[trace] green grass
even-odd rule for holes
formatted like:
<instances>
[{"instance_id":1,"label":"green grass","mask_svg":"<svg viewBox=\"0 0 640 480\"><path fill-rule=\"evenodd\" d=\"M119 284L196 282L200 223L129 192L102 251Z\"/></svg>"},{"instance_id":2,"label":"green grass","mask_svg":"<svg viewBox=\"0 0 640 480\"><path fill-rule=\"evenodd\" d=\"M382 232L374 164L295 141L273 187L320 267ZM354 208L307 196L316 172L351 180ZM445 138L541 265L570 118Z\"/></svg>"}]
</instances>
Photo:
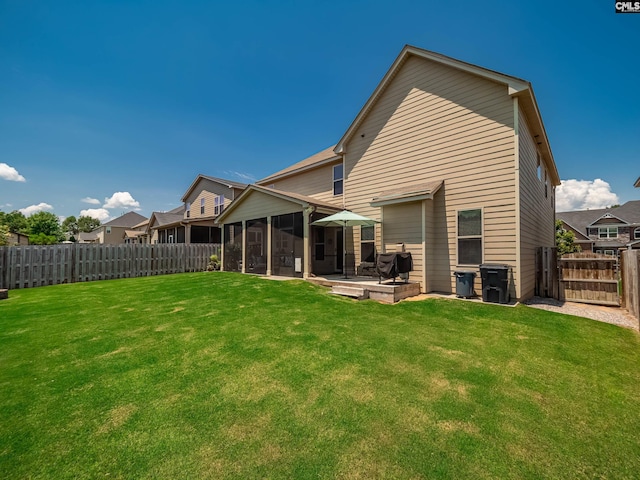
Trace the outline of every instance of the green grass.
<instances>
[{"instance_id":1,"label":"green grass","mask_svg":"<svg viewBox=\"0 0 640 480\"><path fill-rule=\"evenodd\" d=\"M302 281L279 282L231 273L217 272L118 280L10 291L10 298L0 302L0 478L137 478L141 479L250 478L401 478L537 479L542 478L638 478L640 467L640 340L637 333L610 325L521 306L514 308L445 300L430 300L387 305L332 296L323 289Z\"/></svg>"}]
</instances>

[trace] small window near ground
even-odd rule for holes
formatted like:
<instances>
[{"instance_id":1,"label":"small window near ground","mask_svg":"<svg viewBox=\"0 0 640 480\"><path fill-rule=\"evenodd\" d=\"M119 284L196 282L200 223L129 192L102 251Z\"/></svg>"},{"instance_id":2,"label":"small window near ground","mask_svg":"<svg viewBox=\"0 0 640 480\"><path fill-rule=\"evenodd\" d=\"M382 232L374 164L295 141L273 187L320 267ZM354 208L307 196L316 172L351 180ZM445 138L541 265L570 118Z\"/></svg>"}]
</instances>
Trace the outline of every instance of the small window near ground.
<instances>
[{"instance_id":1,"label":"small window near ground","mask_svg":"<svg viewBox=\"0 0 640 480\"><path fill-rule=\"evenodd\" d=\"M375 262L375 226L362 226L361 229L361 262Z\"/></svg>"},{"instance_id":2,"label":"small window near ground","mask_svg":"<svg viewBox=\"0 0 640 480\"><path fill-rule=\"evenodd\" d=\"M472 210L464 210L458 211L457 219L458 223L458 265L478 265L482 263L482 209L474 209Z\"/></svg>"},{"instance_id":3,"label":"small window near ground","mask_svg":"<svg viewBox=\"0 0 640 480\"><path fill-rule=\"evenodd\" d=\"M343 166L344 165L340 164L333 167L333 195L341 195L343 192Z\"/></svg>"}]
</instances>

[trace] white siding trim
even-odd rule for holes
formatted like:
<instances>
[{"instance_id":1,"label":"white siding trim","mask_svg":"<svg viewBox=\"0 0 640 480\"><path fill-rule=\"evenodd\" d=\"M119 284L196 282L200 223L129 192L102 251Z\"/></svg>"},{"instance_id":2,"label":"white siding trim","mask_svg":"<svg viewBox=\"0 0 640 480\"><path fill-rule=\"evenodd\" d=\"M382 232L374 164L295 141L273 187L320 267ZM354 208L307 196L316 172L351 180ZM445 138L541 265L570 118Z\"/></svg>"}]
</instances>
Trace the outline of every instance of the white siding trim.
<instances>
[{"instance_id":1,"label":"white siding trim","mask_svg":"<svg viewBox=\"0 0 640 480\"><path fill-rule=\"evenodd\" d=\"M520 159L519 152L520 148L519 141L519 109L518 98L514 96L513 101L514 123L514 139L515 191L515 232L516 264L514 269L517 277L515 282L516 292L516 298L521 298L522 284L521 237L521 222L520 179Z\"/></svg>"}]
</instances>

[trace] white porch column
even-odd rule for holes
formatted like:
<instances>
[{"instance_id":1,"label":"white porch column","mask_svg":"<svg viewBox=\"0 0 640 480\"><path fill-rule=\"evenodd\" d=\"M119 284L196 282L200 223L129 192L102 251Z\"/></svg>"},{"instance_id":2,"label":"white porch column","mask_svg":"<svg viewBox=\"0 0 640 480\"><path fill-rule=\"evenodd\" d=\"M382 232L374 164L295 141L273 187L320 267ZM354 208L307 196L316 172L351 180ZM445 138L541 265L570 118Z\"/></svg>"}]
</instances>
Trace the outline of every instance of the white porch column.
<instances>
[{"instance_id":1,"label":"white porch column","mask_svg":"<svg viewBox=\"0 0 640 480\"><path fill-rule=\"evenodd\" d=\"M224 272L224 264L225 266L224 257L224 247L225 243L224 230L224 225L220 225L221 240L220 255L220 270Z\"/></svg>"},{"instance_id":2,"label":"white porch column","mask_svg":"<svg viewBox=\"0 0 640 480\"><path fill-rule=\"evenodd\" d=\"M247 254L246 256L247 243L246 220L242 220L242 249L241 260L242 264L241 273L246 273L246 266Z\"/></svg>"},{"instance_id":3,"label":"white porch column","mask_svg":"<svg viewBox=\"0 0 640 480\"><path fill-rule=\"evenodd\" d=\"M272 217L267 215L267 244L266 248L267 266L266 275L271 277L272 273L272 250L273 252L272 245Z\"/></svg>"},{"instance_id":4,"label":"white porch column","mask_svg":"<svg viewBox=\"0 0 640 480\"><path fill-rule=\"evenodd\" d=\"M191 224L187 223L185 226L185 242L186 244L190 244L191 242Z\"/></svg>"},{"instance_id":5,"label":"white porch column","mask_svg":"<svg viewBox=\"0 0 640 480\"><path fill-rule=\"evenodd\" d=\"M308 207L303 209L303 278L308 279L311 273L311 263L310 238L310 227L309 223L310 217L310 212L314 210Z\"/></svg>"}]
</instances>

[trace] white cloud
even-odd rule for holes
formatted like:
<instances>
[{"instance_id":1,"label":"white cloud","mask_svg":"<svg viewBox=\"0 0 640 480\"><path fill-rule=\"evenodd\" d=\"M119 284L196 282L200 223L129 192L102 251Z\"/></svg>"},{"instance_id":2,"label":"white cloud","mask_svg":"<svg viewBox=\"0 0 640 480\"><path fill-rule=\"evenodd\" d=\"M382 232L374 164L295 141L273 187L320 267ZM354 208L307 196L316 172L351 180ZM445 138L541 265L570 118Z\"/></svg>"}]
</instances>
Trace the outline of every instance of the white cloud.
<instances>
[{"instance_id":1,"label":"white cloud","mask_svg":"<svg viewBox=\"0 0 640 480\"><path fill-rule=\"evenodd\" d=\"M32 205L25 208L18 210L22 213L27 217L35 213L42 211L46 211L53 210L53 206L49 204L42 202L37 205Z\"/></svg>"},{"instance_id":2,"label":"white cloud","mask_svg":"<svg viewBox=\"0 0 640 480\"><path fill-rule=\"evenodd\" d=\"M81 200L81 201L88 204L98 205L101 203L100 200L94 198L88 197L86 197Z\"/></svg>"},{"instance_id":3,"label":"white cloud","mask_svg":"<svg viewBox=\"0 0 640 480\"><path fill-rule=\"evenodd\" d=\"M609 183L601 179L589 180L582 180L570 179L561 181L561 185L556 190L556 210L560 212L578 210L596 209L605 208L615 204L619 203L619 198L615 193L611 192Z\"/></svg>"},{"instance_id":4,"label":"white cloud","mask_svg":"<svg viewBox=\"0 0 640 480\"><path fill-rule=\"evenodd\" d=\"M105 198L105 204L103 205L103 209L128 208L139 209L140 205L139 202L134 199L129 192L116 192L109 198Z\"/></svg>"},{"instance_id":5,"label":"white cloud","mask_svg":"<svg viewBox=\"0 0 640 480\"><path fill-rule=\"evenodd\" d=\"M102 222L109 220L111 216L108 210L102 208L97 209L86 209L80 211L80 216L87 216L98 219Z\"/></svg>"},{"instance_id":6,"label":"white cloud","mask_svg":"<svg viewBox=\"0 0 640 480\"><path fill-rule=\"evenodd\" d=\"M27 180L21 175L20 175L18 171L14 168L5 163L0 163L0 179L8 180L9 181L24 182Z\"/></svg>"}]
</instances>

